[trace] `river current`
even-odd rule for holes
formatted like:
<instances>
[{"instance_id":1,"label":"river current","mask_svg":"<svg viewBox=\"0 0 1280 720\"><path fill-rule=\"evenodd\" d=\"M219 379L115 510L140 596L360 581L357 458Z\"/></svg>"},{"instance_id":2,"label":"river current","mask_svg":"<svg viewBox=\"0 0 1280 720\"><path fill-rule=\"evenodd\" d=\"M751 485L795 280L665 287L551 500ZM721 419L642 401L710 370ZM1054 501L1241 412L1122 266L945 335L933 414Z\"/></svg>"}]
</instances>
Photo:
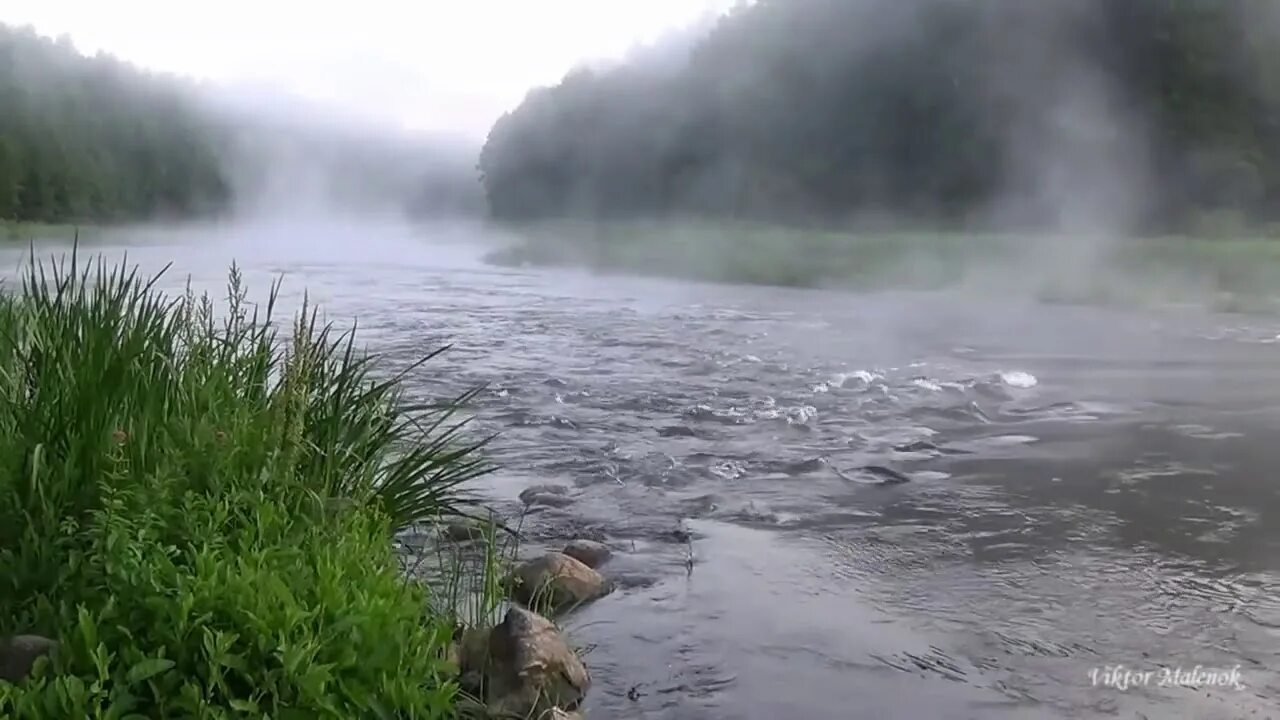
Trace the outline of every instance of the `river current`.
<instances>
[{"instance_id":1,"label":"river current","mask_svg":"<svg viewBox=\"0 0 1280 720\"><path fill-rule=\"evenodd\" d=\"M361 341L400 366L447 342L453 350L407 376L411 396L438 397L485 385L473 408L476 431L498 433L489 450L501 469L474 489L498 508L517 508L519 492L540 482L569 485L569 505L528 509L524 524L529 552L579 535L609 541L618 553L603 569L619 589L564 621L595 676L587 707L590 717L736 720L786 718L1266 718L1280 712L1280 318L1209 313L1194 306L1143 311L1042 304L1025 299L950 293L857 293L689 283L558 270L495 268L480 259L493 240L479 227L266 223L250 227L140 230L83 242L81 251L128 257L150 271L173 262L160 285L220 291L231 260L239 262L255 297L282 274L285 306L296 305L303 291L340 325L357 317ZM23 251L11 248L3 260L13 268ZM44 243L38 253L60 252L66 245Z\"/></svg>"}]
</instances>

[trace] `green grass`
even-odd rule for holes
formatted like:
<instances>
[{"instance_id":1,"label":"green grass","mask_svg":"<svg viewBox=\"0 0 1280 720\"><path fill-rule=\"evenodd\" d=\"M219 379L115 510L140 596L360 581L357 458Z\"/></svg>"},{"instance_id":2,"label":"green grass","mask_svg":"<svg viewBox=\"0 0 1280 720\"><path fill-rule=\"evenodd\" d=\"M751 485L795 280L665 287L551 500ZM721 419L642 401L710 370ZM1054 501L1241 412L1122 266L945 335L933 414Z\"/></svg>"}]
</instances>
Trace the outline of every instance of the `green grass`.
<instances>
[{"instance_id":1,"label":"green grass","mask_svg":"<svg viewBox=\"0 0 1280 720\"><path fill-rule=\"evenodd\" d=\"M512 228L520 239L515 245L490 254L489 261L502 265L554 265L722 282L800 287L830 287L863 290L964 288L981 291L1010 292L1049 302L1129 304L1193 301L1221 309L1272 310L1271 296L1280 288L1280 237L1272 234L1218 233L1192 237L1129 238L923 232L864 232L804 229L750 223L674 221L586 223L565 221L519 225Z\"/></svg>"},{"instance_id":2,"label":"green grass","mask_svg":"<svg viewBox=\"0 0 1280 720\"><path fill-rule=\"evenodd\" d=\"M315 309L302 309L283 341L268 306L250 308L234 267L224 304L190 294L172 299L154 290L154 282L121 267L80 264L74 257L51 265L34 264L0 301L0 636L29 632L59 639L60 653L20 686L0 683L0 717L21 719L108 718L431 718L452 716L458 691L445 655L456 621L423 584L407 581L392 546L396 530L466 510L462 484L488 469L454 415L469 397L413 408L402 402L399 378L376 378L372 359L356 351L354 337L317 324Z\"/></svg>"},{"instance_id":3,"label":"green grass","mask_svg":"<svg viewBox=\"0 0 1280 720\"><path fill-rule=\"evenodd\" d=\"M25 242L35 240L49 239L58 240L73 240L78 235L82 237L97 230L91 226L81 226L73 224L59 224L24 222L8 220L0 220L0 240Z\"/></svg>"},{"instance_id":4,"label":"green grass","mask_svg":"<svg viewBox=\"0 0 1280 720\"><path fill-rule=\"evenodd\" d=\"M934 234L862 234L798 229L750 223L708 222L654 222L590 223L550 222L516 227L523 242L490 255L491 262L507 265L578 265L600 270L614 270L715 281L802 287L842 284L872 287L906 283L921 287L941 283L957 270L958 262L978 262L984 257L1002 252L1007 239L997 236L946 236Z\"/></svg>"}]
</instances>

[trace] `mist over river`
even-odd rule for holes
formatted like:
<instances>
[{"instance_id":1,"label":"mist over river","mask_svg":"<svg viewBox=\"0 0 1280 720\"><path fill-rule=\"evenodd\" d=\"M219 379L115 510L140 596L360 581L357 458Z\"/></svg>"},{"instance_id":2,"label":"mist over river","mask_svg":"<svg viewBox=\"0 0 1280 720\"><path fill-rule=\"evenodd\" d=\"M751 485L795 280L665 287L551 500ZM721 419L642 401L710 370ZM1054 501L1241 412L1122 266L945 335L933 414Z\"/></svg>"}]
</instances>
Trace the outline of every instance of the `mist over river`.
<instances>
[{"instance_id":1,"label":"mist over river","mask_svg":"<svg viewBox=\"0 0 1280 720\"><path fill-rule=\"evenodd\" d=\"M585 646L595 684L586 702L590 717L737 720L787 718L1274 718L1280 686L1280 319L1183 308L1134 311L947 292L856 293L690 283L547 269L496 268L480 259L501 240L477 225L421 226L328 221L119 231L82 243L81 253L127 254L148 272L172 263L160 286L223 292L228 264L238 261L255 299L283 274L282 307L290 311L305 292L339 325L358 317L361 341L398 367L447 342L454 350L408 375L410 395L439 398L485 383L475 408L477 432L497 432L489 453L502 468L476 489L501 510L517 509L519 491L539 482L571 485L571 505L532 509L524 523L527 552L579 535L606 540L619 551L603 569L620 588L565 621L575 642ZM1118 665L1150 675L1121 689L1108 672ZM4 248L6 270L18 266L27 248ZM1216 683L1206 672L1237 672L1238 682ZM70 245L43 241L37 253L61 252Z\"/></svg>"}]
</instances>

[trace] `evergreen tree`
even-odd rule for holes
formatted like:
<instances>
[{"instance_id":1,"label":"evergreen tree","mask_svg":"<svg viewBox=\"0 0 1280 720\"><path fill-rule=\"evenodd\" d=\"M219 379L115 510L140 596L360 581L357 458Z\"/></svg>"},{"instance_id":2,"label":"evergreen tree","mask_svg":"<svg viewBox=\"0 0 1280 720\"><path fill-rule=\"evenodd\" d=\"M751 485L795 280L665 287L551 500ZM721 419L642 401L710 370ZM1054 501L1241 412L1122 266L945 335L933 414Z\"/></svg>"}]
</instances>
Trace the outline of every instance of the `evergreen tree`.
<instances>
[{"instance_id":1,"label":"evergreen tree","mask_svg":"<svg viewBox=\"0 0 1280 720\"><path fill-rule=\"evenodd\" d=\"M221 176L217 135L190 98L191 90L174 80L148 75L107 56L87 57L78 54L68 39L49 40L28 29L13 29L0 25L0 217L37 221L147 220L159 213L186 215L219 211L229 202L228 186Z\"/></svg>"},{"instance_id":2,"label":"evergreen tree","mask_svg":"<svg viewBox=\"0 0 1280 720\"><path fill-rule=\"evenodd\" d=\"M11 218L16 217L18 205L19 167L15 155L9 142L4 138L0 136L0 218Z\"/></svg>"},{"instance_id":3,"label":"evergreen tree","mask_svg":"<svg viewBox=\"0 0 1280 720\"><path fill-rule=\"evenodd\" d=\"M26 170L17 192L18 207L16 214L17 219L27 221L34 221L49 220L49 204L47 198L47 191L44 179L34 165L29 165Z\"/></svg>"}]
</instances>

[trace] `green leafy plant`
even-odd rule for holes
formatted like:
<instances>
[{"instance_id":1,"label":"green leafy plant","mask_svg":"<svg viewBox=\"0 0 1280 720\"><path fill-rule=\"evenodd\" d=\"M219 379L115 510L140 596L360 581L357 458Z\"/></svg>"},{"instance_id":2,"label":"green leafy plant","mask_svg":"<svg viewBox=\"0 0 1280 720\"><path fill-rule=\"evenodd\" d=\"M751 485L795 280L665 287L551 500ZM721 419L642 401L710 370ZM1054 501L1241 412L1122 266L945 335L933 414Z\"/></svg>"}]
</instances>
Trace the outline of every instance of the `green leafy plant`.
<instances>
[{"instance_id":1,"label":"green leafy plant","mask_svg":"<svg viewBox=\"0 0 1280 720\"><path fill-rule=\"evenodd\" d=\"M464 483L488 470L457 416L470 395L428 406L403 403L398 376L380 378L373 358L356 352L354 333L336 333L305 306L284 343L272 319L278 285L263 308L251 307L234 266L224 308L203 296L167 297L134 271L101 263L83 265L74 253L60 262L31 264L16 291L0 298L0 635L34 632L59 639L59 652L22 685L0 684L0 717L43 718L444 717L452 714L457 690L444 657L456 620L432 601L425 585L405 579L392 547L396 530L465 511Z\"/></svg>"}]
</instances>

